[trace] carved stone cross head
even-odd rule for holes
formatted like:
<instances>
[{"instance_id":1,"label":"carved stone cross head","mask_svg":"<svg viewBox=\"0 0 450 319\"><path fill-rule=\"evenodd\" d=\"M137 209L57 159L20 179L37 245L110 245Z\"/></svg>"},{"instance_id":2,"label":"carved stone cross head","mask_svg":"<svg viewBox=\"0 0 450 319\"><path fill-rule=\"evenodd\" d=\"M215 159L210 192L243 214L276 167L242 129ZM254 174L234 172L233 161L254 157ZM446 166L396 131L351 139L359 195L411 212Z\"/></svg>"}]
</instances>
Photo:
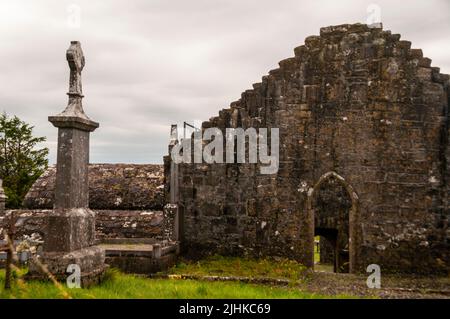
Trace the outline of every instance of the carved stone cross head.
<instances>
[{"instance_id":1,"label":"carved stone cross head","mask_svg":"<svg viewBox=\"0 0 450 319\"><path fill-rule=\"evenodd\" d=\"M79 41L71 41L71 44L69 48L66 53L66 58L68 62L71 71L70 72L69 94L80 95L81 97L82 93L81 72L83 69L85 64L85 60L83 52Z\"/></svg>"},{"instance_id":2,"label":"carved stone cross head","mask_svg":"<svg viewBox=\"0 0 450 319\"><path fill-rule=\"evenodd\" d=\"M59 128L75 128L86 131L91 132L98 128L99 124L91 120L84 112L82 105L82 99L83 97L82 90L81 71L83 70L85 63L84 55L79 41L71 41L70 46L66 52L66 58L68 62L70 70L69 90L68 95L69 97L67 106L63 112L55 116L50 116L49 121L55 126Z\"/></svg>"}]
</instances>

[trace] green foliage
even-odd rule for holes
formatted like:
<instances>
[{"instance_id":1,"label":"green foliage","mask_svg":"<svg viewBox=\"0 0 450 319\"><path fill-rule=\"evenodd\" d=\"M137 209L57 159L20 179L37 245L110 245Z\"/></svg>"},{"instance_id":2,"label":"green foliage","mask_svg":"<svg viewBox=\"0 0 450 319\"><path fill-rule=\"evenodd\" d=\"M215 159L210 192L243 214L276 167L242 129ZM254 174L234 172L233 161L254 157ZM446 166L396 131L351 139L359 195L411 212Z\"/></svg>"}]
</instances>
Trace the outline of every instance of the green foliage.
<instances>
[{"instance_id":1,"label":"green foliage","mask_svg":"<svg viewBox=\"0 0 450 319\"><path fill-rule=\"evenodd\" d=\"M3 113L0 117L0 177L3 181L4 190L8 198L6 205L10 208L20 208L24 198L29 189L36 180L48 167L48 148L37 148L38 144L46 141L46 137L33 137L33 127L22 121L16 116L10 118L7 114Z\"/></svg>"},{"instance_id":2,"label":"green foliage","mask_svg":"<svg viewBox=\"0 0 450 319\"><path fill-rule=\"evenodd\" d=\"M222 299L250 299L257 298L266 299L271 298L296 299L329 298L331 297L303 291L298 288L288 287L277 287L230 282L212 282L192 280L151 279L134 275L129 275L113 270L108 271L107 278L101 285L86 289L69 289L65 287L63 292L49 282L32 281L26 282L22 280L14 283L11 290L6 292L3 288L4 280L4 270L0 270L0 299L11 298L46 299L63 298L66 292L71 298L84 299L193 299L209 299L213 298ZM349 296L335 296L332 298L346 298Z\"/></svg>"},{"instance_id":3,"label":"green foliage","mask_svg":"<svg viewBox=\"0 0 450 319\"><path fill-rule=\"evenodd\" d=\"M170 273L175 274L206 275L248 277L262 277L278 279L287 279L295 281L302 279L306 268L301 264L293 260L282 258L273 259L269 258L264 258L258 259L248 258L226 257L216 255L197 262L181 262L170 270Z\"/></svg>"}]
</instances>

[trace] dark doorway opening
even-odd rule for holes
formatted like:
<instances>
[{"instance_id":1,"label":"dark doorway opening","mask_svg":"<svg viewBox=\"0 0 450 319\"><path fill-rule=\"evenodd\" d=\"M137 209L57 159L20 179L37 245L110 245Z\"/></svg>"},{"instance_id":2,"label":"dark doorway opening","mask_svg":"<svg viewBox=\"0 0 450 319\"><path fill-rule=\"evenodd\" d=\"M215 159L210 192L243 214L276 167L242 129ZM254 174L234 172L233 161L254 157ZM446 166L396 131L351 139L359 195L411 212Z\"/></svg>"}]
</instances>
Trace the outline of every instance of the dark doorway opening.
<instances>
[{"instance_id":1,"label":"dark doorway opening","mask_svg":"<svg viewBox=\"0 0 450 319\"><path fill-rule=\"evenodd\" d=\"M349 252L347 243L339 243L338 236L338 232L336 229L316 228L315 231L315 236L317 239L317 247L316 251L318 255L315 261L315 266L317 270L333 272L345 273L349 272Z\"/></svg>"},{"instance_id":2,"label":"dark doorway opening","mask_svg":"<svg viewBox=\"0 0 450 319\"><path fill-rule=\"evenodd\" d=\"M332 175L320 184L314 195L312 206L314 217L314 229L316 258L315 262L316 270L329 271L344 273L349 272L349 214L352 207L352 202L347 190L342 183Z\"/></svg>"}]
</instances>

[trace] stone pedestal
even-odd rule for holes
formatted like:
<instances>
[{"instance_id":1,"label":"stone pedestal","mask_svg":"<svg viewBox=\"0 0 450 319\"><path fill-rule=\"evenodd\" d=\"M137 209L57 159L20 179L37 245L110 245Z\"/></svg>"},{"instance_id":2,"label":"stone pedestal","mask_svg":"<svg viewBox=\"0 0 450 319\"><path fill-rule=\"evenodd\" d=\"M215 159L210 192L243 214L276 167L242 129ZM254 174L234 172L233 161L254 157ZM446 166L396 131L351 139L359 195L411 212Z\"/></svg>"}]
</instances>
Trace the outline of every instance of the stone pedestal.
<instances>
[{"instance_id":1,"label":"stone pedestal","mask_svg":"<svg viewBox=\"0 0 450 319\"><path fill-rule=\"evenodd\" d=\"M56 251L61 252L69 252L95 245L95 213L87 208L74 208L72 209L56 209L47 217L46 228L46 233L44 245L44 252L48 251L52 252Z\"/></svg>"},{"instance_id":2,"label":"stone pedestal","mask_svg":"<svg viewBox=\"0 0 450 319\"><path fill-rule=\"evenodd\" d=\"M68 252L44 252L39 261L48 268L47 269L58 281L65 282L67 278L71 273L67 272L69 265L78 265L81 271L81 275L80 279L82 287L88 287L100 283L102 280L106 269L105 260L105 254L104 250L97 246L92 246ZM47 279L39 268L34 265L30 269L30 274L29 278L36 279Z\"/></svg>"},{"instance_id":3,"label":"stone pedestal","mask_svg":"<svg viewBox=\"0 0 450 319\"><path fill-rule=\"evenodd\" d=\"M68 266L72 264L79 265L81 272L81 283L83 287L98 283L101 279L106 268L104 251L95 245L95 212L89 209L88 184L89 140L89 132L94 130L99 125L93 121L91 126L87 126L85 120L83 126L78 125L76 119L66 120L63 115L48 118L54 125L59 128L58 141L57 170L56 177L54 210L46 218L46 227L43 251L39 261L46 266L49 272L59 280L64 281L70 273L66 273ZM39 278L46 275L35 265L30 265L30 278Z\"/></svg>"},{"instance_id":4,"label":"stone pedestal","mask_svg":"<svg viewBox=\"0 0 450 319\"><path fill-rule=\"evenodd\" d=\"M43 252L40 258L40 262L47 266L48 271L59 280L65 280L69 274L67 272L68 266L74 264L80 267L81 275L81 285L86 286L98 282L101 278L106 268L104 251L95 244L95 213L88 208L89 202L88 190L89 136L91 132L98 128L99 124L89 119L84 113L81 102L83 97L81 90L81 71L84 66L84 59L79 42L72 42L67 54L67 58L71 70L68 107L61 114L49 117L49 121L58 129L58 147L54 210L46 219L46 228ZM47 276L35 265L31 265L30 270L30 277L36 277Z\"/></svg>"}]
</instances>

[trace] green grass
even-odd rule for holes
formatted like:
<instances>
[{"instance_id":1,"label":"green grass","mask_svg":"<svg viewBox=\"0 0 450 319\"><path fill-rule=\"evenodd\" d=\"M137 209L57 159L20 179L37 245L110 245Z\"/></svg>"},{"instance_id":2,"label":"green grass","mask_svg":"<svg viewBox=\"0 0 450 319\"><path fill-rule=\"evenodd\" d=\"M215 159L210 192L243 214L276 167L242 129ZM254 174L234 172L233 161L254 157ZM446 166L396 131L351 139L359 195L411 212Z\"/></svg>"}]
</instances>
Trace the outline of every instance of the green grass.
<instances>
[{"instance_id":1,"label":"green grass","mask_svg":"<svg viewBox=\"0 0 450 319\"><path fill-rule=\"evenodd\" d=\"M286 259L254 259L248 258L226 257L216 255L197 262L191 262L187 261L178 263L179 264L169 270L169 274L183 274L209 276L226 276L249 277L264 277L278 279L288 279L293 281L297 281L303 278L306 268L301 264L295 261Z\"/></svg>"},{"instance_id":2,"label":"green grass","mask_svg":"<svg viewBox=\"0 0 450 319\"><path fill-rule=\"evenodd\" d=\"M315 262L314 269L315 271L328 272L332 273L333 271L334 273L334 266L331 264L325 264L320 262L320 252L316 245L314 245L314 264ZM316 236L315 239L320 241L320 236Z\"/></svg>"},{"instance_id":3,"label":"green grass","mask_svg":"<svg viewBox=\"0 0 450 319\"><path fill-rule=\"evenodd\" d=\"M320 253L316 245L314 243L314 263L319 263L320 261ZM320 242L320 236L315 236L315 240L319 240Z\"/></svg>"},{"instance_id":4,"label":"green grass","mask_svg":"<svg viewBox=\"0 0 450 319\"><path fill-rule=\"evenodd\" d=\"M32 281L28 282L16 281L10 291L3 290L4 280L4 270L0 270L0 298L52 299L66 297L88 299L94 298L99 299L145 299L149 298L156 299L186 299L197 298L201 299L214 298L222 299L227 298L259 298L263 299L272 298L296 299L329 298L329 296L320 295L302 291L298 288L291 287L287 288L229 282L211 282L191 280L152 279L121 273L115 270L109 270L106 279L101 285L87 289L69 289L65 287L61 290L49 282ZM345 298L348 296L335 296L335 298Z\"/></svg>"}]
</instances>

